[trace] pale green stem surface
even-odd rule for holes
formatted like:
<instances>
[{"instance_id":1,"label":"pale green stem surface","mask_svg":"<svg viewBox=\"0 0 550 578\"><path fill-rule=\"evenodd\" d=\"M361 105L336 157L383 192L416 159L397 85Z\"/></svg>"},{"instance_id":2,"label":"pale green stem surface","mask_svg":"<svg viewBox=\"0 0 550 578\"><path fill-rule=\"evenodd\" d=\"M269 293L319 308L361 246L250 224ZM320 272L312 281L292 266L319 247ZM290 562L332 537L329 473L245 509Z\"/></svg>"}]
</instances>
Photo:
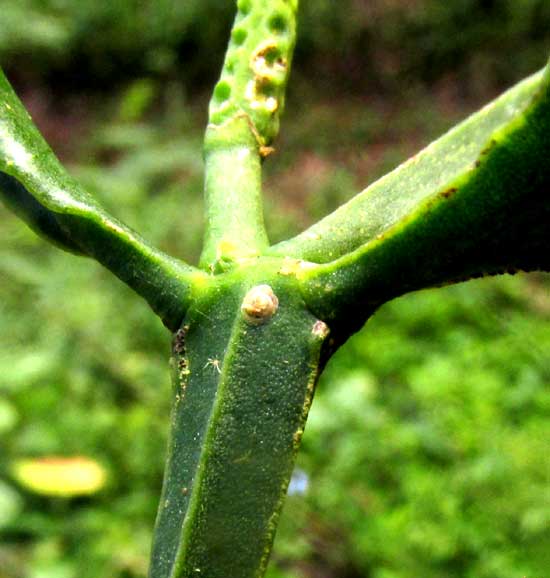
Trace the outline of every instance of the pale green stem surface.
<instances>
[{"instance_id":1,"label":"pale green stem surface","mask_svg":"<svg viewBox=\"0 0 550 578\"><path fill-rule=\"evenodd\" d=\"M270 146L279 129L279 117L284 107L285 93L296 35L296 22L297 0L240 0L220 80L215 87L209 110L209 122L206 132L204 148L205 166L206 234L201 266L212 271L224 270L224 264L259 255L269 246L264 224L261 192L261 161L273 151Z\"/></svg>"},{"instance_id":2,"label":"pale green stem surface","mask_svg":"<svg viewBox=\"0 0 550 578\"><path fill-rule=\"evenodd\" d=\"M224 263L230 263L238 259L257 256L267 248L268 242L263 220L261 189L261 163L256 140L250 129L247 118L241 115L221 127L208 129L205 141L205 199L208 210L206 229L206 242L201 264L206 268L218 271L223 268Z\"/></svg>"}]
</instances>

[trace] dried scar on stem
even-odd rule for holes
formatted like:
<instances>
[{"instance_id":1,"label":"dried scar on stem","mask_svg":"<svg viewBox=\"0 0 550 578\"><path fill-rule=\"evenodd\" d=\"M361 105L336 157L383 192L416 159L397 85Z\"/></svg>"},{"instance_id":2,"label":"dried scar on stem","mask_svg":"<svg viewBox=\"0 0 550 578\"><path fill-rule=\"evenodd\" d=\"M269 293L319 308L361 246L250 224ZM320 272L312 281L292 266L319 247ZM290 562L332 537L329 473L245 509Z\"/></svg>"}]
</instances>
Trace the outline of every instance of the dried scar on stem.
<instances>
[{"instance_id":1,"label":"dried scar on stem","mask_svg":"<svg viewBox=\"0 0 550 578\"><path fill-rule=\"evenodd\" d=\"M252 288L244 297L241 309L245 319L250 325L259 325L264 323L275 314L278 308L279 302L277 297L269 285L259 285Z\"/></svg>"}]
</instances>

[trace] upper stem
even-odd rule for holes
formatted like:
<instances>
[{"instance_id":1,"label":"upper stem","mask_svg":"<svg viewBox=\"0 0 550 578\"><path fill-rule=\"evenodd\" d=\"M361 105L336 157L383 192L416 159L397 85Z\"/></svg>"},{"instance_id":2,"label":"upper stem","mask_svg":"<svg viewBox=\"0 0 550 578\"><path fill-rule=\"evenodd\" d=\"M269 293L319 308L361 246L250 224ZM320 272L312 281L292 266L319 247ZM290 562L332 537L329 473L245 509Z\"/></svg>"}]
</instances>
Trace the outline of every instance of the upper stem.
<instances>
[{"instance_id":1,"label":"upper stem","mask_svg":"<svg viewBox=\"0 0 550 578\"><path fill-rule=\"evenodd\" d=\"M256 139L250 130L248 117L242 116L233 119L220 127L209 125L205 138L205 197L207 209L206 239L201 261L203 267L213 269L227 261L232 261L239 258L257 256L269 245L264 225L261 192L261 162Z\"/></svg>"},{"instance_id":2,"label":"upper stem","mask_svg":"<svg viewBox=\"0 0 550 578\"><path fill-rule=\"evenodd\" d=\"M204 149L205 159L206 231L205 243L200 266L214 270L223 267L224 263L261 254L269 246L263 218L261 191L261 161L273 150L270 146L279 129L279 118L284 106L284 97L295 40L297 0L240 0L220 80L215 87L209 109L209 122L206 133Z\"/></svg>"}]
</instances>

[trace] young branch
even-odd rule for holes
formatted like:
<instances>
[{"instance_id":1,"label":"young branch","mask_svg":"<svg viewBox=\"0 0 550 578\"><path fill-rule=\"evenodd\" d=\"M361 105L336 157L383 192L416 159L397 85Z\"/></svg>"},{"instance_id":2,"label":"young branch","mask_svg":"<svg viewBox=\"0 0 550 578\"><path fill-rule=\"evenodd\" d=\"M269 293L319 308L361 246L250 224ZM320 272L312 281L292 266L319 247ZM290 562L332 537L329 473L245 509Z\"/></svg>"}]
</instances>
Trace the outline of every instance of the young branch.
<instances>
[{"instance_id":1,"label":"young branch","mask_svg":"<svg viewBox=\"0 0 550 578\"><path fill-rule=\"evenodd\" d=\"M544 72L542 71L524 80L474 114L394 170L380 179L335 211L294 238L277 244L270 248L267 253L274 256L291 257L317 263L328 263L351 252L389 230L413 211L422 203L451 188L453 182L471 171L487 146L493 133L507 125L531 104L534 96L541 90Z\"/></svg>"},{"instance_id":2,"label":"young branch","mask_svg":"<svg viewBox=\"0 0 550 578\"><path fill-rule=\"evenodd\" d=\"M550 158L550 69L536 77L537 91L526 109L493 132L474 162L439 191L426 197L408 214L386 228L377 237L350 253L330 263L303 270L302 277L305 297L313 312L325 321L357 329L378 306L392 298L412 290L464 280L473 277L518 270L550 270ZM457 132L456 148L460 151L462 134ZM453 163L452 156L444 156L439 163ZM532 78L524 88L529 88Z\"/></svg>"},{"instance_id":3,"label":"young branch","mask_svg":"<svg viewBox=\"0 0 550 578\"><path fill-rule=\"evenodd\" d=\"M209 110L209 123L206 131L204 147L205 163L205 188L207 219L206 239L200 266L211 270L224 269L224 263L259 255L268 247L268 240L264 225L261 192L261 162L272 150L270 146L278 132L280 115L284 106L284 94L289 74L296 33L297 0L240 0L221 77L214 90Z\"/></svg>"},{"instance_id":4,"label":"young branch","mask_svg":"<svg viewBox=\"0 0 550 578\"><path fill-rule=\"evenodd\" d=\"M137 234L105 212L64 169L40 134L2 72L0 70L0 199L34 230L55 244L70 252L95 258L144 298L170 329L177 329L190 301L194 285L200 283L203 273L153 248Z\"/></svg>"}]
</instances>

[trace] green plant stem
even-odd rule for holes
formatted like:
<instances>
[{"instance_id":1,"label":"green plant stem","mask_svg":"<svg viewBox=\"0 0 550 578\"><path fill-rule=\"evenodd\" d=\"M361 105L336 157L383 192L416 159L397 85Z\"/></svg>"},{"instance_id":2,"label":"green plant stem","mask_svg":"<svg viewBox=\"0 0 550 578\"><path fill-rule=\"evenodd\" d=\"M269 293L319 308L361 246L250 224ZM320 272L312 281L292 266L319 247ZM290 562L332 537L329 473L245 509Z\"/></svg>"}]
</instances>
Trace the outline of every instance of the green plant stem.
<instances>
[{"instance_id":1,"label":"green plant stem","mask_svg":"<svg viewBox=\"0 0 550 578\"><path fill-rule=\"evenodd\" d=\"M0 199L30 226L33 230L67 251L96 259L145 299L171 330L177 329L190 302L195 287L201 286L205 280L205 274L161 252L150 245L136 233L106 212L64 169L37 129L0 70Z\"/></svg>"},{"instance_id":2,"label":"green plant stem","mask_svg":"<svg viewBox=\"0 0 550 578\"><path fill-rule=\"evenodd\" d=\"M550 71L547 71L531 104L513 119L493 133L468 171L448 183L446 189L424 199L397 222L371 241L352 252L330 263L309 268L302 273L305 299L314 313L329 323L356 329L383 303L406 292L481 276L519 270L550 270L550 236L547 231L550 220L550 162L547 155L550 150Z\"/></svg>"},{"instance_id":3,"label":"green plant stem","mask_svg":"<svg viewBox=\"0 0 550 578\"><path fill-rule=\"evenodd\" d=\"M209 121L204 142L205 170L206 234L201 266L212 271L222 271L229 263L259 255L268 247L268 240L264 225L261 192L261 162L272 150L270 146L279 129L279 117L284 107L284 99L295 41L297 0L240 0L220 80L215 87L209 109Z\"/></svg>"},{"instance_id":4,"label":"green plant stem","mask_svg":"<svg viewBox=\"0 0 550 578\"><path fill-rule=\"evenodd\" d=\"M490 141L492 134L509 124L528 107L547 81L548 74L542 71L522 81L491 103L487 105L391 172L380 179L332 213L294 238L276 244L266 252L272 256L288 256L318 263L327 263L348 254L383 234L405 218L421 204L452 188L454 182L471 172Z\"/></svg>"},{"instance_id":5,"label":"green plant stem","mask_svg":"<svg viewBox=\"0 0 550 578\"><path fill-rule=\"evenodd\" d=\"M150 578L259 578L264 575L279 514L288 484L318 375L322 346L329 330L307 310L297 288L294 276L280 276L281 263L262 262L224 276L218 276L214 287L193 304L174 340L174 398L171 439L163 492L155 532ZM271 286L279 301L277 310L262 322L250 321L240 308L250 288L266 283Z\"/></svg>"},{"instance_id":6,"label":"green plant stem","mask_svg":"<svg viewBox=\"0 0 550 578\"><path fill-rule=\"evenodd\" d=\"M205 247L200 264L207 269L218 271L223 269L224 264L240 259L257 256L269 246L264 224L261 194L261 161L256 140L250 129L248 117L242 116L233 119L220 127L209 127L205 139L205 200L208 210Z\"/></svg>"},{"instance_id":7,"label":"green plant stem","mask_svg":"<svg viewBox=\"0 0 550 578\"><path fill-rule=\"evenodd\" d=\"M172 365L174 387L170 442L162 496L157 518L150 578L261 578L265 573L278 517L289 482L319 372L332 350L362 325L381 304L410 290L513 269L550 269L549 205L550 171L550 71L525 81L331 216L293 240L269 249L261 205L261 164L277 134L295 39L297 0L238 0L238 12L220 81L214 89L204 147L207 230L201 265L209 274L172 259L148 245L139 236L109 215L66 173L29 118L4 76L0 73L0 190L3 200L34 229L68 251L96 258L146 299L174 334Z\"/></svg>"}]
</instances>

